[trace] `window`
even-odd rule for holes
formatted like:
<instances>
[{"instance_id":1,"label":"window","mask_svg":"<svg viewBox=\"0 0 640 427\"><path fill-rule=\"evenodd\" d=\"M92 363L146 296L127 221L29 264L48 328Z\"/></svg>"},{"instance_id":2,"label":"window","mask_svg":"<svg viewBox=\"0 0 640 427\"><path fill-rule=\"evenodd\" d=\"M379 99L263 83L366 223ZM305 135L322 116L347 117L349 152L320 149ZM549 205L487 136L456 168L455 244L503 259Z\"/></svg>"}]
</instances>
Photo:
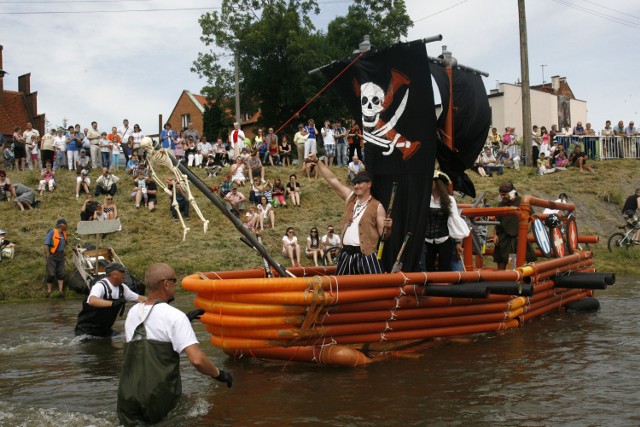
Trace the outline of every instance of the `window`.
<instances>
[{"instance_id":1,"label":"window","mask_svg":"<svg viewBox=\"0 0 640 427\"><path fill-rule=\"evenodd\" d=\"M181 128L183 129L187 128L189 123L191 122L190 115L191 114L183 114L181 117Z\"/></svg>"}]
</instances>

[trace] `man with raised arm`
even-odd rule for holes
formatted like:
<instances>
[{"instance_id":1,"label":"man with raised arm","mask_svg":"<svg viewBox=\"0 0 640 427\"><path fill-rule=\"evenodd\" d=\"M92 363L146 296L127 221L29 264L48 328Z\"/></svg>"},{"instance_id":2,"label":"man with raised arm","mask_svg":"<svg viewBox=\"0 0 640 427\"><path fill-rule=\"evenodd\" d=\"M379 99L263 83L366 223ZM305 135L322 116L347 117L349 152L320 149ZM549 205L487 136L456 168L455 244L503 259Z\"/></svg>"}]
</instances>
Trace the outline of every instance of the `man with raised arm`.
<instances>
[{"instance_id":1,"label":"man with raised arm","mask_svg":"<svg viewBox=\"0 0 640 427\"><path fill-rule=\"evenodd\" d=\"M383 235L386 240L391 235L392 220L386 217L385 209L379 201L373 198L371 194L372 180L371 175L366 171L359 172L353 180L353 189L340 182L330 170L321 162L317 162L320 174L346 203L343 217L342 236L343 247L337 262L336 274L342 275L353 274L369 274L382 273L383 269L376 255L376 248L379 240ZM314 155L313 160L317 160Z\"/></svg>"}]
</instances>

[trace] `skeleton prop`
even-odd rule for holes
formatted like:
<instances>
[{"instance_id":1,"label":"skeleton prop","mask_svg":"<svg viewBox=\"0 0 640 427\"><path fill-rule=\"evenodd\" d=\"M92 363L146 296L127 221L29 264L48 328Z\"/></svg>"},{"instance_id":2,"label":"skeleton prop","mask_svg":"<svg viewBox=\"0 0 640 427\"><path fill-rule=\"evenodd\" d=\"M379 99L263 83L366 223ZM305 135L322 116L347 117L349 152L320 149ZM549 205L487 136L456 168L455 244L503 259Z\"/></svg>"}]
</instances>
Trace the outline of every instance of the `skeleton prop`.
<instances>
[{"instance_id":1,"label":"skeleton prop","mask_svg":"<svg viewBox=\"0 0 640 427\"><path fill-rule=\"evenodd\" d=\"M168 154L165 149L155 150L153 147L153 139L146 137L141 140L140 146L146 151L152 178L165 193L172 197L172 205L176 211L183 230L183 241L185 241L187 232L190 230L186 225L180 212L177 200L177 186L179 185L187 194L190 205L195 211L200 219L203 223L204 232L207 233L209 221L205 219L200 210L191 191L187 176L181 173L177 166L174 166ZM171 191L168 187L157 175L153 166L163 166L168 168L174 174L174 184Z\"/></svg>"},{"instance_id":2,"label":"skeleton prop","mask_svg":"<svg viewBox=\"0 0 640 427\"><path fill-rule=\"evenodd\" d=\"M382 153L389 156L396 147L402 152L404 161L408 159L416 152L420 145L420 141L409 141L394 129L405 110L409 95L408 87L395 113L387 123L380 119L380 115L393 103L396 92L402 88L409 85L411 81L403 74L393 69L391 73L392 78L386 92L379 86L371 81L360 85L354 80L354 89L356 94L360 96L361 100L363 131L363 137L365 141L382 147L387 150Z\"/></svg>"}]
</instances>

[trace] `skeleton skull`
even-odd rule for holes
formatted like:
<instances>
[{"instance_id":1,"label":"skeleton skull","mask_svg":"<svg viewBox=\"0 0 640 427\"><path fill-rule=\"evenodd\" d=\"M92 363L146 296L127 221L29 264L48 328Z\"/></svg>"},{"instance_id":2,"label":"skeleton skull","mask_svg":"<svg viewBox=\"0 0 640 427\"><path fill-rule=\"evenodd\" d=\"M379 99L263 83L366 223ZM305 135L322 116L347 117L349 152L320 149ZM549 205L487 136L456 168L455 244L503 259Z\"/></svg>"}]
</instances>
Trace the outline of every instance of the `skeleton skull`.
<instances>
[{"instance_id":1,"label":"skeleton skull","mask_svg":"<svg viewBox=\"0 0 640 427\"><path fill-rule=\"evenodd\" d=\"M384 90L379 86L371 82L368 82L361 85L361 101L363 126L371 128L376 126L378 122L380 113L384 110L383 104L385 96Z\"/></svg>"},{"instance_id":2,"label":"skeleton skull","mask_svg":"<svg viewBox=\"0 0 640 427\"><path fill-rule=\"evenodd\" d=\"M146 148L153 149L154 144L152 139L149 137L145 137L141 139L140 146L144 149L148 149Z\"/></svg>"}]
</instances>

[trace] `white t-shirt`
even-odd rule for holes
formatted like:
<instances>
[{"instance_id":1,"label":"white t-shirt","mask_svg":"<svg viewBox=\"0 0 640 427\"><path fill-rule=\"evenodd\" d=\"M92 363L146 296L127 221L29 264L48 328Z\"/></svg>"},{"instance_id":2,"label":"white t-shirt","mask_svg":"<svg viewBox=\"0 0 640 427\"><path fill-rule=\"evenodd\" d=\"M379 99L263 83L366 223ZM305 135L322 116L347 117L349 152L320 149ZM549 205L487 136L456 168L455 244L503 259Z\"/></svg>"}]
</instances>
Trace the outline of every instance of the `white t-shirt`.
<instances>
[{"instance_id":1,"label":"white t-shirt","mask_svg":"<svg viewBox=\"0 0 640 427\"><path fill-rule=\"evenodd\" d=\"M323 138L324 144L326 145L330 145L335 144L335 142L334 133L332 128L329 128L323 127L321 131Z\"/></svg>"},{"instance_id":2,"label":"white t-shirt","mask_svg":"<svg viewBox=\"0 0 640 427\"><path fill-rule=\"evenodd\" d=\"M265 207L260 204L257 206L260 213L264 219L267 219L267 216L269 211L272 207L268 202ZM293 237L296 238L297 240L297 237Z\"/></svg>"},{"instance_id":3,"label":"white t-shirt","mask_svg":"<svg viewBox=\"0 0 640 427\"><path fill-rule=\"evenodd\" d=\"M293 237L291 240L286 234L282 239L283 248L285 251L287 247L292 245L296 246L295 245L297 242L297 236L293 236Z\"/></svg>"},{"instance_id":4,"label":"white t-shirt","mask_svg":"<svg viewBox=\"0 0 640 427\"><path fill-rule=\"evenodd\" d=\"M234 129L230 134L229 137L229 141L233 144L240 144L242 147L243 143L244 145L245 135L243 131L238 129L238 130Z\"/></svg>"},{"instance_id":5,"label":"white t-shirt","mask_svg":"<svg viewBox=\"0 0 640 427\"><path fill-rule=\"evenodd\" d=\"M144 322L148 340L153 340L163 342L171 342L173 348L177 353L181 353L187 347L194 344L198 344L198 341L187 317L183 312L165 303L161 303L153 305L143 303L135 304L129 311L125 323L125 337L127 342L132 340L136 327L146 318Z\"/></svg>"},{"instance_id":6,"label":"white t-shirt","mask_svg":"<svg viewBox=\"0 0 640 427\"><path fill-rule=\"evenodd\" d=\"M321 241L326 247L339 246L340 246L340 237L338 234L334 233L332 238L331 238L326 234L322 236Z\"/></svg>"},{"instance_id":7,"label":"white t-shirt","mask_svg":"<svg viewBox=\"0 0 640 427\"><path fill-rule=\"evenodd\" d=\"M128 141L128 137L133 133L133 126L129 125L128 127L123 126L119 128L118 128L117 132L120 137L122 142L125 143Z\"/></svg>"},{"instance_id":8,"label":"white t-shirt","mask_svg":"<svg viewBox=\"0 0 640 427\"><path fill-rule=\"evenodd\" d=\"M57 134L54 138L54 146L57 151L66 151L66 137L62 136L58 137Z\"/></svg>"},{"instance_id":9,"label":"white t-shirt","mask_svg":"<svg viewBox=\"0 0 640 427\"><path fill-rule=\"evenodd\" d=\"M101 299L105 299L105 292L104 287L101 283L102 281L106 281L108 287L110 287L112 293L111 298L116 299L120 298L120 294L119 287L114 287L111 283L107 277L99 281L92 287L90 292L89 297L94 296ZM130 290L127 285L123 285L124 295L125 301L138 301L139 295Z\"/></svg>"}]
</instances>

